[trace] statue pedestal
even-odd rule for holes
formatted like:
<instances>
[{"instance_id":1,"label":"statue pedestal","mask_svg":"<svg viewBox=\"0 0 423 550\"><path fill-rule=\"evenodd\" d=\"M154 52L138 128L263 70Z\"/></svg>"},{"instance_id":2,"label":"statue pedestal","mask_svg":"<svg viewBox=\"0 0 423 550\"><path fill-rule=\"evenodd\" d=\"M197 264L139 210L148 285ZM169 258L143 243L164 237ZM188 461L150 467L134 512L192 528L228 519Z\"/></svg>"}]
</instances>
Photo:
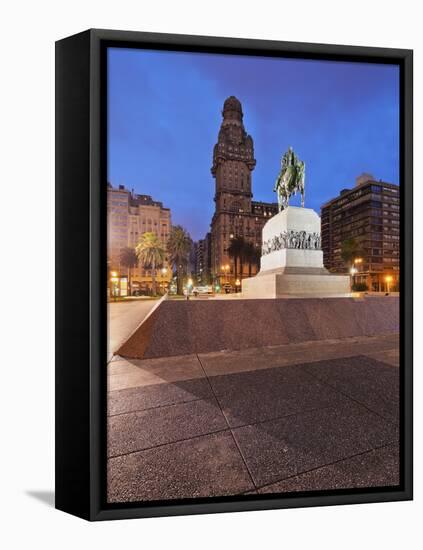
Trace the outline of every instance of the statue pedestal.
<instances>
[{"instance_id":1,"label":"statue pedestal","mask_svg":"<svg viewBox=\"0 0 423 550\"><path fill-rule=\"evenodd\" d=\"M247 298L275 298L289 296L310 296L314 297L337 296L346 296L350 294L350 283L349 276L329 273L323 266L323 252L320 247L320 235L321 229L320 218L314 210L297 207L288 207L268 221L262 229L262 242L263 242L260 272L254 277L242 280L242 294Z\"/></svg>"}]
</instances>

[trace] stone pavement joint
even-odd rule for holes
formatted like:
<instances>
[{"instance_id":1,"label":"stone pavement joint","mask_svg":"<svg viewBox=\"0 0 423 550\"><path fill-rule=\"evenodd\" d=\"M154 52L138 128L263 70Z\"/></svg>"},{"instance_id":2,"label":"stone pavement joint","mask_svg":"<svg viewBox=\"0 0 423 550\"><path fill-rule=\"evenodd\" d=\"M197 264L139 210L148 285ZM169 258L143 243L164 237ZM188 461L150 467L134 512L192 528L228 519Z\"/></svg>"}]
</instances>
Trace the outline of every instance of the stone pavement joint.
<instances>
[{"instance_id":1,"label":"stone pavement joint","mask_svg":"<svg viewBox=\"0 0 423 550\"><path fill-rule=\"evenodd\" d=\"M254 480L252 474L243 454L242 450L239 445L230 426L227 415L222 407L220 402L216 394L213 386L210 380L205 373L204 368L197 354L197 358L203 370L205 376L209 384L210 389L213 394L215 400L219 407L221 413L225 420L226 424L230 431L233 441L237 448L246 470L254 487Z\"/></svg>"}]
</instances>

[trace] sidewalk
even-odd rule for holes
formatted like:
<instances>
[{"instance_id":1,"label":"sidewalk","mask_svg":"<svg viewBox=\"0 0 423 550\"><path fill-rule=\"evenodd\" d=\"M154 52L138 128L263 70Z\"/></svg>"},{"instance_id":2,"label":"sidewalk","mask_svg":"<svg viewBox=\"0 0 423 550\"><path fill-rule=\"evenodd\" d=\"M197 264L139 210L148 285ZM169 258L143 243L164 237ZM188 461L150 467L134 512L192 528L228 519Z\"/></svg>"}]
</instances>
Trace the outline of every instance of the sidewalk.
<instances>
[{"instance_id":1,"label":"sidewalk","mask_svg":"<svg viewBox=\"0 0 423 550\"><path fill-rule=\"evenodd\" d=\"M392 485L399 484L398 430L399 426L399 341L396 335L325 340L228 352L218 352L145 360L125 360L116 356L109 364L108 475L109 500L115 502L265 493Z\"/></svg>"},{"instance_id":2,"label":"sidewalk","mask_svg":"<svg viewBox=\"0 0 423 550\"><path fill-rule=\"evenodd\" d=\"M110 302L107 304L108 310L108 360L110 360L115 352L144 319L155 305L157 304L158 300L129 300L126 302Z\"/></svg>"}]
</instances>

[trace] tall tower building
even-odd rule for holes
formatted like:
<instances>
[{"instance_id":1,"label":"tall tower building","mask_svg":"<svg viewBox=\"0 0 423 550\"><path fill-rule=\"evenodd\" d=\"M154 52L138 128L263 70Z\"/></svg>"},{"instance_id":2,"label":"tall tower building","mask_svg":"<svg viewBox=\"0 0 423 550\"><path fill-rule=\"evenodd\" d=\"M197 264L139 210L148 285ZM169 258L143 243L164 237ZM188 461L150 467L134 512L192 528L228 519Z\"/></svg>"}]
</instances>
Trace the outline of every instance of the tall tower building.
<instances>
[{"instance_id":1,"label":"tall tower building","mask_svg":"<svg viewBox=\"0 0 423 550\"><path fill-rule=\"evenodd\" d=\"M261 230L265 222L277 212L277 204L252 201L252 172L256 164L253 141L244 128L242 107L240 102L235 96L231 96L225 100L222 113L223 119L218 136L218 141L214 147L211 172L215 180L215 211L211 225L211 268L215 278L222 282L235 283L235 276L241 279L250 274L254 275L258 270L258 265L250 260L238 261L237 270L228 252L231 240L236 237L242 237L247 242L253 243L257 250L261 250Z\"/></svg>"},{"instance_id":2,"label":"tall tower building","mask_svg":"<svg viewBox=\"0 0 423 550\"><path fill-rule=\"evenodd\" d=\"M224 102L223 113L223 119L213 154L213 165L211 171L216 180L216 192L215 199L217 212L228 209L234 211L235 206L237 213L241 207L246 212L250 211L252 194L251 189L251 174L256 164L254 157L254 149L252 137L247 135L243 123L243 114L241 104L237 98L231 96Z\"/></svg>"}]
</instances>

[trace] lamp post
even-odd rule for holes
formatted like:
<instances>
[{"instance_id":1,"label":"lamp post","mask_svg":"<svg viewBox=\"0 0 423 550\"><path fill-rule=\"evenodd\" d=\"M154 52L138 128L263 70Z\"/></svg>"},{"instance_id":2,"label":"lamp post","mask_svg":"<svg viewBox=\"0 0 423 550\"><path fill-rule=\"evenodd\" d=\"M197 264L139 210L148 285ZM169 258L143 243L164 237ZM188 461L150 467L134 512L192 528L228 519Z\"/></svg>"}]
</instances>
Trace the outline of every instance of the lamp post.
<instances>
[{"instance_id":1,"label":"lamp post","mask_svg":"<svg viewBox=\"0 0 423 550\"><path fill-rule=\"evenodd\" d=\"M363 259L361 258L356 258L354 262L355 266L357 270L357 272L360 272L360 267L363 261ZM354 279L354 283L356 282Z\"/></svg>"},{"instance_id":2,"label":"lamp post","mask_svg":"<svg viewBox=\"0 0 423 550\"><path fill-rule=\"evenodd\" d=\"M119 279L118 274L115 270L110 273L111 277L112 289L112 294L114 298L114 301L116 301L117 294L119 289L118 288Z\"/></svg>"},{"instance_id":3,"label":"lamp post","mask_svg":"<svg viewBox=\"0 0 423 550\"><path fill-rule=\"evenodd\" d=\"M224 275L224 281L227 282L228 282L227 277L227 275L229 271L230 267L228 264L221 266L221 269Z\"/></svg>"},{"instance_id":4,"label":"lamp post","mask_svg":"<svg viewBox=\"0 0 423 550\"><path fill-rule=\"evenodd\" d=\"M165 267L164 266L161 270L161 275L163 280L166 277L168 269ZM166 283L162 281L161 286L161 287L163 290L163 294L167 293L166 292Z\"/></svg>"},{"instance_id":5,"label":"lamp post","mask_svg":"<svg viewBox=\"0 0 423 550\"><path fill-rule=\"evenodd\" d=\"M352 286L355 284L355 276L359 271L358 267L355 266L359 265L358 266L363 262L363 259L361 258L356 258L353 260L353 264L350 271L352 277L350 278L352 279L351 284L351 288L352 290Z\"/></svg>"},{"instance_id":6,"label":"lamp post","mask_svg":"<svg viewBox=\"0 0 423 550\"><path fill-rule=\"evenodd\" d=\"M189 298L192 286L193 286L193 281L190 277L187 282L187 300L189 300Z\"/></svg>"},{"instance_id":7,"label":"lamp post","mask_svg":"<svg viewBox=\"0 0 423 550\"><path fill-rule=\"evenodd\" d=\"M354 263L355 265L360 264L364 261L363 260L362 258L356 258L354 261Z\"/></svg>"},{"instance_id":8,"label":"lamp post","mask_svg":"<svg viewBox=\"0 0 423 550\"><path fill-rule=\"evenodd\" d=\"M354 277L357 272L357 267L356 269L353 265L350 270L350 289L351 293L353 291Z\"/></svg>"},{"instance_id":9,"label":"lamp post","mask_svg":"<svg viewBox=\"0 0 423 550\"><path fill-rule=\"evenodd\" d=\"M393 276L387 275L385 278L385 279L387 286L387 291L388 295L390 291L390 283L391 283L393 278L391 277Z\"/></svg>"}]
</instances>

